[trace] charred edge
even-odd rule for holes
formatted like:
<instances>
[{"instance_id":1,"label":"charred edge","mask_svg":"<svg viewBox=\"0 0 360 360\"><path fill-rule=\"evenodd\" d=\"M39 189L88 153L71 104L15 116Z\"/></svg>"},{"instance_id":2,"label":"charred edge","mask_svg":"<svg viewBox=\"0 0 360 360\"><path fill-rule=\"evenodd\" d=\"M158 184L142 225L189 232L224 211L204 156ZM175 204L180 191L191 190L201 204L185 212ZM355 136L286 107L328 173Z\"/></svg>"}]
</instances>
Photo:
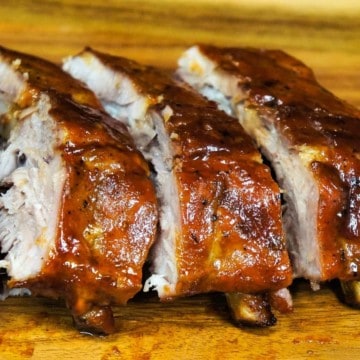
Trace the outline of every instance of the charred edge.
<instances>
[{"instance_id":1,"label":"charred edge","mask_svg":"<svg viewBox=\"0 0 360 360\"><path fill-rule=\"evenodd\" d=\"M109 335L115 332L115 323L113 314L112 310L110 306L98 307L94 306L87 312L83 314L79 315L73 314L73 318L74 324L79 331L84 334L92 335L101 336Z\"/></svg>"},{"instance_id":2,"label":"charred edge","mask_svg":"<svg viewBox=\"0 0 360 360\"><path fill-rule=\"evenodd\" d=\"M277 320L275 316L272 312L268 297L266 294L251 294L234 293L230 294L226 294L227 301L232 313L232 322L239 327L248 327L261 328L273 326L276 324Z\"/></svg>"},{"instance_id":3,"label":"charred edge","mask_svg":"<svg viewBox=\"0 0 360 360\"><path fill-rule=\"evenodd\" d=\"M360 308L360 281L340 281L342 292L341 300L348 305L355 308Z\"/></svg>"},{"instance_id":4,"label":"charred edge","mask_svg":"<svg viewBox=\"0 0 360 360\"><path fill-rule=\"evenodd\" d=\"M268 317L265 321L251 321L244 319L238 319L240 320L233 319L233 321L234 325L240 328L266 328L271 327L276 325L277 321L277 319L274 314L270 311L270 313Z\"/></svg>"}]
</instances>

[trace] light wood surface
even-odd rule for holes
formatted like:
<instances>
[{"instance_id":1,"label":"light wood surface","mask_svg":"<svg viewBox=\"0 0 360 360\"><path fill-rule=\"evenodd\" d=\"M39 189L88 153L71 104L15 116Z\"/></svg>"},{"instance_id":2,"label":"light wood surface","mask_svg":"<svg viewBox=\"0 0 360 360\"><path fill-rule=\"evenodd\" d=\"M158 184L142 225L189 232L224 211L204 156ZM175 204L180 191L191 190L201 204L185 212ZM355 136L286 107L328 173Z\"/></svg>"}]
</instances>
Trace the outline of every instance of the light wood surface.
<instances>
[{"instance_id":1,"label":"light wood surface","mask_svg":"<svg viewBox=\"0 0 360 360\"><path fill-rule=\"evenodd\" d=\"M59 63L64 56L78 52L86 45L105 51L168 68L175 67L176 59L187 46L197 42L213 43L218 45L251 46L283 49L296 56L312 67L321 83L339 96L360 108L360 1L287 1L195 0L91 1L75 0L49 1L1 0L0 5L0 44L18 50L33 53ZM63 303L45 299L9 299L0 303L0 359L145 359L315 359L360 359L360 310L352 309L339 302L337 283L326 285L318 292L312 292L306 282L299 281L292 287L295 311L289 315L279 315L277 326L267 329L239 329L230 322L224 298L218 294L197 296L167 304L160 304L154 295L137 297L126 307L116 309L117 333L103 339L79 334L74 330L70 316Z\"/></svg>"}]
</instances>

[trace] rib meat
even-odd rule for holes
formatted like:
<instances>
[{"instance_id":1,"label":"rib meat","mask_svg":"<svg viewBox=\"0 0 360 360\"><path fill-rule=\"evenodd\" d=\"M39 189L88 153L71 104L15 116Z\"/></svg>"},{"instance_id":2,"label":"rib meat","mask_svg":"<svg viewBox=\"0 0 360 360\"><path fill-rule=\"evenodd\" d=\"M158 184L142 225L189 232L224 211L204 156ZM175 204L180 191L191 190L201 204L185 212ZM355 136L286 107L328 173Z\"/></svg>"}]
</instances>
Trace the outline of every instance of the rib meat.
<instances>
[{"instance_id":1,"label":"rib meat","mask_svg":"<svg viewBox=\"0 0 360 360\"><path fill-rule=\"evenodd\" d=\"M228 293L236 299L229 304L239 304L243 294L253 294L256 298L263 293L277 291L291 284L292 274L283 236L279 187L272 179L269 168L261 163L261 156L236 120L217 109L215 104L207 101L189 88L176 82L166 73L152 67L144 66L127 59L103 54L87 48L80 54L64 61L64 69L77 78L85 82L99 97L107 111L128 126L139 148L153 166L158 195L161 205L160 223L161 235L152 252L152 275L146 282L146 289L155 288L162 300L204 292L217 291ZM253 320L263 325L272 323L267 312L266 320Z\"/></svg>"},{"instance_id":2,"label":"rib meat","mask_svg":"<svg viewBox=\"0 0 360 360\"><path fill-rule=\"evenodd\" d=\"M119 124L115 129L107 126L114 121L103 110L101 105L92 93L55 65L35 57L0 48L0 129L3 140L0 152L0 248L2 255L0 267L6 270L9 279L6 284L11 294L23 291L38 295L65 299L79 328L84 331L106 333L114 331L114 323L111 308L111 304L124 304L141 289L142 267L156 234L157 218L157 203L154 189L149 178L149 169L141 154L136 150L125 127Z\"/></svg>"},{"instance_id":3,"label":"rib meat","mask_svg":"<svg viewBox=\"0 0 360 360\"><path fill-rule=\"evenodd\" d=\"M227 112L236 116L249 134L253 137L274 168L280 185L284 192L285 205L284 223L295 276L310 279L315 287L319 282L337 278L347 282L359 278L360 252L360 111L339 99L319 85L310 69L299 61L281 51L246 48L219 48L211 46L195 46L186 51L179 61L179 75L206 96L218 102L219 106Z\"/></svg>"}]
</instances>

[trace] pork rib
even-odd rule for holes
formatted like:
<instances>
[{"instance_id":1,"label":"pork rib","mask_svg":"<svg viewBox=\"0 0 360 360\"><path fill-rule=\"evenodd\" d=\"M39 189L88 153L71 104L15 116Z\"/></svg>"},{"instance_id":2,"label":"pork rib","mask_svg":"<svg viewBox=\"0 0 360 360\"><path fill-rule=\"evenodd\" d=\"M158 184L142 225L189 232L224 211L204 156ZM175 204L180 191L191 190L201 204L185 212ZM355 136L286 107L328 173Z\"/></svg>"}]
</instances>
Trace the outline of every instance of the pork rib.
<instances>
[{"instance_id":1,"label":"pork rib","mask_svg":"<svg viewBox=\"0 0 360 360\"><path fill-rule=\"evenodd\" d=\"M162 300L204 292L217 291L229 293L233 300L234 313L239 313L236 308L245 294L250 293L257 297L259 293L277 291L291 284L292 275L287 252L284 246L279 189L271 177L269 169L261 163L261 156L236 120L219 111L214 103L207 101L189 88L182 86L165 73L155 68L141 65L127 59L104 54L87 48L80 55L66 59L63 68L76 78L85 82L99 97L107 111L128 126L139 148L154 167L158 195L162 207L160 217L161 235L152 252L152 276L146 281L146 289L155 288ZM270 325L274 320L266 310L265 321L258 316L248 322L264 325Z\"/></svg>"},{"instance_id":2,"label":"pork rib","mask_svg":"<svg viewBox=\"0 0 360 360\"><path fill-rule=\"evenodd\" d=\"M26 289L33 294L65 299L79 328L84 331L106 333L114 331L114 323L111 308L111 304L124 304L141 289L142 267L155 238L157 222L157 203L154 189L149 178L149 169L141 154L136 150L125 127L118 125L116 131L105 124L113 121L102 109L101 105L91 92L55 65L38 58L0 47L0 130L4 140L0 152L0 248L3 258L0 262L0 267L6 269L8 277L7 286L13 294L17 288Z\"/></svg>"},{"instance_id":3,"label":"pork rib","mask_svg":"<svg viewBox=\"0 0 360 360\"><path fill-rule=\"evenodd\" d=\"M195 46L186 51L179 61L179 75L199 91L217 102L221 108L237 117L246 130L255 140L274 168L286 202L284 220L295 276L310 279L315 287L322 281L338 278L344 281L359 279L360 243L360 111L339 99L319 85L310 69L299 61L281 51L246 48L219 48L211 46Z\"/></svg>"}]
</instances>

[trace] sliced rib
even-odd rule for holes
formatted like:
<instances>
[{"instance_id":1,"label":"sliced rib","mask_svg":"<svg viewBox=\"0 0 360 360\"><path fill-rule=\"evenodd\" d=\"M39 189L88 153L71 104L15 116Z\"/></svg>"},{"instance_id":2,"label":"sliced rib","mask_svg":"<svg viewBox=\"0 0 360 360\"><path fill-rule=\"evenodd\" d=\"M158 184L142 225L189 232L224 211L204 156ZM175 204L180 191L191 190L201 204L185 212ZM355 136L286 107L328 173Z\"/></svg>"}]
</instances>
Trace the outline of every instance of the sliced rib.
<instances>
[{"instance_id":1,"label":"sliced rib","mask_svg":"<svg viewBox=\"0 0 360 360\"><path fill-rule=\"evenodd\" d=\"M246 130L255 140L275 170L279 183L284 192L285 204L284 222L295 275L310 279L316 289L319 282L337 278L346 281L359 278L360 252L360 156L360 111L337 98L318 84L311 70L299 61L281 51L246 48L218 48L211 46L195 46L186 51L179 61L179 75L199 91L217 102L221 108L237 117Z\"/></svg>"},{"instance_id":2,"label":"sliced rib","mask_svg":"<svg viewBox=\"0 0 360 360\"><path fill-rule=\"evenodd\" d=\"M0 267L6 269L9 280L6 285L12 295L19 289L25 289L32 294L65 299L79 328L87 332L109 333L115 329L111 308L111 304L124 304L141 289L142 267L156 234L157 210L155 191L149 178L149 169L141 154L136 150L125 127L118 126L116 131L105 124L113 121L102 109L101 105L92 93L58 67L44 60L0 47L0 130L4 139L0 154L0 247L2 255Z\"/></svg>"},{"instance_id":3,"label":"sliced rib","mask_svg":"<svg viewBox=\"0 0 360 360\"><path fill-rule=\"evenodd\" d=\"M76 78L85 82L98 96L109 113L127 125L144 155L153 164L158 195L161 205L161 235L152 252L152 275L146 282L146 289L155 288L162 300L204 292L217 291L228 293L236 299L232 302L236 308L243 294L255 294L276 291L289 285L292 277L287 251L284 246L279 189L271 177L269 169L261 163L261 156L236 120L217 109L215 104L207 101L187 87L181 86L165 73L155 68L140 65L130 60L103 54L87 48L80 55L65 60L64 69ZM273 323L272 313L266 312L265 321L257 316L249 322L268 325Z\"/></svg>"}]
</instances>

